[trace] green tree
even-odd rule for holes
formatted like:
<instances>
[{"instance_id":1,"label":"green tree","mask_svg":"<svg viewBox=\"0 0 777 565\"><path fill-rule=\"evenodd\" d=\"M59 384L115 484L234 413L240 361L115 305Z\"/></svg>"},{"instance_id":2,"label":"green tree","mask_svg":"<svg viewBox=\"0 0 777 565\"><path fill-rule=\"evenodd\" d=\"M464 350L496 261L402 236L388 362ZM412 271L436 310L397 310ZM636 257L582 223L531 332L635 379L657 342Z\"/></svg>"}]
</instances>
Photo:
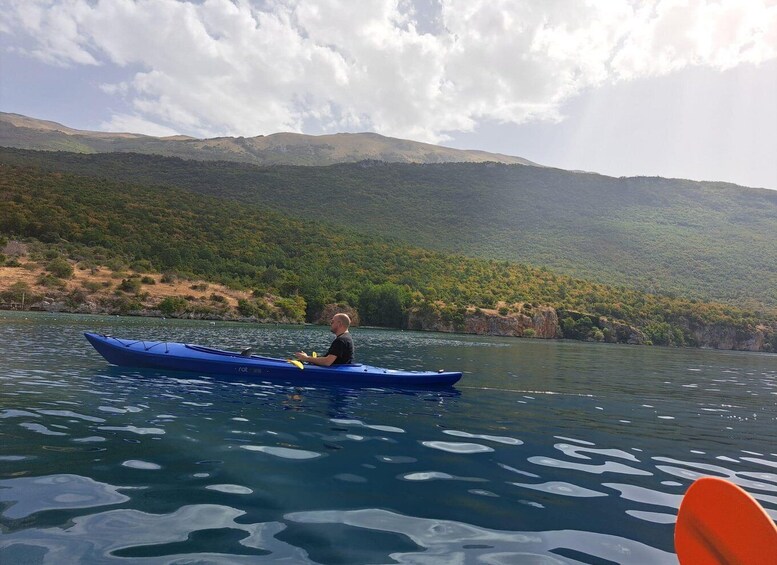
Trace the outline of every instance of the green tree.
<instances>
[{"instance_id":1,"label":"green tree","mask_svg":"<svg viewBox=\"0 0 777 565\"><path fill-rule=\"evenodd\" d=\"M279 299L274 303L279 310L280 314L294 322L302 322L305 318L306 304L304 298L301 296L297 295L293 297Z\"/></svg>"},{"instance_id":2,"label":"green tree","mask_svg":"<svg viewBox=\"0 0 777 565\"><path fill-rule=\"evenodd\" d=\"M672 329L670 325L665 322L654 322L647 324L644 328L644 332L647 338L655 345L667 346L672 344Z\"/></svg>"},{"instance_id":3,"label":"green tree","mask_svg":"<svg viewBox=\"0 0 777 565\"><path fill-rule=\"evenodd\" d=\"M405 287L401 287L392 283L384 283L380 285L372 285L367 287L362 291L359 301L359 313L363 322L370 325L400 328L405 326L407 308L410 302L411 297L409 292Z\"/></svg>"}]
</instances>

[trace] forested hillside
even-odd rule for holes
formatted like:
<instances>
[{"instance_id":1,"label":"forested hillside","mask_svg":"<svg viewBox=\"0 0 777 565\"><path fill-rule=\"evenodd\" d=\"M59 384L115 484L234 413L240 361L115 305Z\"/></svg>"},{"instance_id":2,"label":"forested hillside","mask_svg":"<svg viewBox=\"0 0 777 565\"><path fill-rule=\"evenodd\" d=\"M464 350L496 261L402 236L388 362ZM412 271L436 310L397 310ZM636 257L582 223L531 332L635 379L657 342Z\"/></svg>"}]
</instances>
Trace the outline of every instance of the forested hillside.
<instances>
[{"instance_id":1,"label":"forested hillside","mask_svg":"<svg viewBox=\"0 0 777 565\"><path fill-rule=\"evenodd\" d=\"M177 187L200 194L262 206L298 218L312 218L418 247L546 267L556 272L611 285L624 285L647 292L705 300L716 300L753 309L777 308L777 192L725 184L656 178L616 178L537 167L479 164L420 165L367 162L319 167L258 167L233 163L207 163L133 154L82 155L1 149L0 162L34 165L50 171L61 171L149 185Z\"/></svg>"},{"instance_id":2,"label":"forested hillside","mask_svg":"<svg viewBox=\"0 0 777 565\"><path fill-rule=\"evenodd\" d=\"M0 170L0 233L7 237L33 237L60 247L71 259L108 260L114 256L130 261L145 260L154 270L190 273L245 289L253 289L258 297L267 292L296 298L312 319L326 303L339 302L361 307L367 323L402 325L402 315L413 305L442 306L450 317L461 316L466 306L493 308L500 302L545 305L623 320L642 328L659 343L693 344L686 331L689 325L714 324L750 331L760 323L774 323L774 315L756 314L732 307L650 295L631 290L587 282L504 261L475 259L425 250L317 223L294 218L258 205L248 205L168 187L154 187L2 164Z\"/></svg>"}]
</instances>

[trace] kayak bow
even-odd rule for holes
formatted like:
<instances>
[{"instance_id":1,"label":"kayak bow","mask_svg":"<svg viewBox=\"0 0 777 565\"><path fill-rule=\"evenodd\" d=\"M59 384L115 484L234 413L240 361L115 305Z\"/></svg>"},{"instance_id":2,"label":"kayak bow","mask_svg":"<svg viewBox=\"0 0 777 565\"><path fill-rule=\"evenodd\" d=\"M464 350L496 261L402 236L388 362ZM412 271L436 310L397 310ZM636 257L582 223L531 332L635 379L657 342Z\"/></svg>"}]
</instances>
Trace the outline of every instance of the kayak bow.
<instances>
[{"instance_id":1,"label":"kayak bow","mask_svg":"<svg viewBox=\"0 0 777 565\"><path fill-rule=\"evenodd\" d=\"M304 371L285 359L252 355L246 356L239 353L183 343L130 340L86 332L85 337L90 343L109 363L121 366L192 372L241 377L253 377L260 379L298 381L320 381L346 383L351 385L440 386L452 385L461 379L462 372L395 370L360 364L335 365L330 367L323 367L310 364L304 366Z\"/></svg>"}]
</instances>

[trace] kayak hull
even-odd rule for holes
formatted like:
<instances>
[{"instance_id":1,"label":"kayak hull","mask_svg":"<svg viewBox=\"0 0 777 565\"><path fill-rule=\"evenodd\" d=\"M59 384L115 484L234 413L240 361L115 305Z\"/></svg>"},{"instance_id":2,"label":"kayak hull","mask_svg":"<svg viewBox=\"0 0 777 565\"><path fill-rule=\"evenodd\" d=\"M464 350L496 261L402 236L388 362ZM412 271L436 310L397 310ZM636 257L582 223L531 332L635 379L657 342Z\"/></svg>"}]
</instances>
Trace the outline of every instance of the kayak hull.
<instances>
[{"instance_id":1,"label":"kayak hull","mask_svg":"<svg viewBox=\"0 0 777 565\"><path fill-rule=\"evenodd\" d=\"M462 378L462 372L407 371L388 369L361 364L339 365L328 367L305 365L303 370L284 359L253 355L245 357L238 353L183 343L127 340L105 335L87 332L85 336L88 341L109 363L120 366L203 373L261 380L283 380L291 382L305 382L316 381L346 383L351 385L436 386L448 386L454 384Z\"/></svg>"}]
</instances>

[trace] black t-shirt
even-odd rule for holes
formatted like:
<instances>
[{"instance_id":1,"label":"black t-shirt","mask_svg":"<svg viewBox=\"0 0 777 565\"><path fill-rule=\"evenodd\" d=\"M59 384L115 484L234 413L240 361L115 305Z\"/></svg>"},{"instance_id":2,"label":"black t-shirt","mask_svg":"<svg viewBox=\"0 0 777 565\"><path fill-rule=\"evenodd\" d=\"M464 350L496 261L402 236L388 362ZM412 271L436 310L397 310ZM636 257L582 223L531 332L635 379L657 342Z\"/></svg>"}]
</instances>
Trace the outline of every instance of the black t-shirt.
<instances>
[{"instance_id":1,"label":"black t-shirt","mask_svg":"<svg viewBox=\"0 0 777 565\"><path fill-rule=\"evenodd\" d=\"M329 349L326 355L334 354L336 357L332 365L343 364L347 364L352 363L354 352L354 346L352 338L349 332L345 332L335 339Z\"/></svg>"}]
</instances>

